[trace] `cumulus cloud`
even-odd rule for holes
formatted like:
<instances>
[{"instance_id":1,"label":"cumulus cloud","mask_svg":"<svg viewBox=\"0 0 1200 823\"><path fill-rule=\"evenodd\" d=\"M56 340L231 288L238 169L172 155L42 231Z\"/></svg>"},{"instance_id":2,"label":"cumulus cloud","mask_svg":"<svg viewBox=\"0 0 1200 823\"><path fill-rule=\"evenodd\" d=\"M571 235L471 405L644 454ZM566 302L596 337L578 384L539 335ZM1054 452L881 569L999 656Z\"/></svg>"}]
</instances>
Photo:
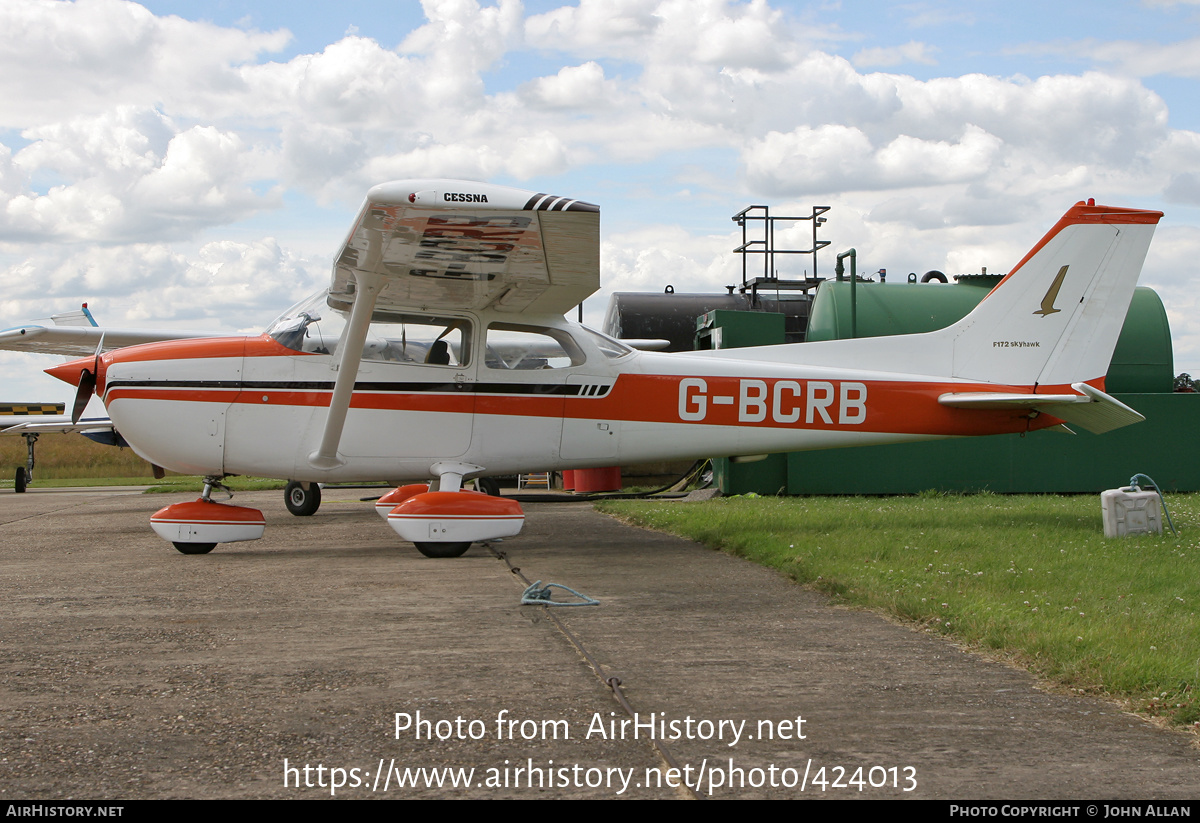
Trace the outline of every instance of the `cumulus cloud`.
<instances>
[{"instance_id":1,"label":"cumulus cloud","mask_svg":"<svg viewBox=\"0 0 1200 823\"><path fill-rule=\"evenodd\" d=\"M1200 252L1200 228L1194 226L1174 225L1168 224L1159 227L1148 254L1140 284L1155 288L1163 300L1172 334L1176 372L1186 371L1195 376L1200 376L1200 293L1195 287L1194 262Z\"/></svg>"},{"instance_id":2,"label":"cumulus cloud","mask_svg":"<svg viewBox=\"0 0 1200 823\"><path fill-rule=\"evenodd\" d=\"M677 290L700 292L722 290L725 285L741 281L730 279L735 271L740 272L740 264L730 250L737 244L733 234L697 236L676 226L656 225L611 235L601 246L601 292L588 301L590 323L598 326L600 322L600 307L604 306L612 292L629 291L661 292L667 285L674 285Z\"/></svg>"},{"instance_id":3,"label":"cumulus cloud","mask_svg":"<svg viewBox=\"0 0 1200 823\"><path fill-rule=\"evenodd\" d=\"M1002 145L999 139L974 126L967 126L959 140L953 142L925 140L902 134L876 148L864 132L854 127L829 125L816 128L801 127L787 134L772 132L761 140L752 142L747 151L747 173L754 188L783 196L805 191L829 192L840 190L880 190L976 180L988 172Z\"/></svg>"},{"instance_id":4,"label":"cumulus cloud","mask_svg":"<svg viewBox=\"0 0 1200 823\"><path fill-rule=\"evenodd\" d=\"M173 323L189 328L261 329L281 309L328 281L327 260L313 260L297 256L270 237L249 241L213 241L184 252L166 244L144 243L117 246L47 247L0 269L0 281L7 285L0 303L0 325L9 325L75 308L85 300L103 324L157 327Z\"/></svg>"},{"instance_id":5,"label":"cumulus cloud","mask_svg":"<svg viewBox=\"0 0 1200 823\"><path fill-rule=\"evenodd\" d=\"M4 276L20 277L22 261L33 261L48 295L73 300L96 288L127 295L138 317L211 317L194 297L236 316L235 304L261 305L250 282L283 304L295 295L286 285L311 269L286 243L271 251L251 221L297 202L346 207L346 220L368 186L390 178L442 176L509 182L605 202L604 192L635 188L646 203L670 186L693 192L681 209L728 201L730 212L753 200L805 205L819 199L837 206L829 230L892 270L1010 265L1070 202L1090 195L1119 204L1131 197L1200 203L1200 133L1170 127L1166 102L1135 78L1160 69L1128 43L1092 43L1091 63L1118 68L1028 78L973 74L925 79L871 69L933 63L937 52L927 38L888 48L860 49L850 61L828 46L854 36L759 0L587 0L528 15L517 1L428 0L425 22L393 49L353 32L312 53L273 59L290 36L161 17L123 0L0 3L0 124L0 238L10 262ZM723 287L736 267L728 237L668 227L605 237L603 273L609 288ZM1179 73L1191 77L1193 42L1169 44ZM106 274L118 251L129 258L123 281ZM219 245L228 225L245 248ZM74 244L51 261L46 243ZM939 23L917 8L909 25Z\"/></svg>"},{"instance_id":6,"label":"cumulus cloud","mask_svg":"<svg viewBox=\"0 0 1200 823\"><path fill-rule=\"evenodd\" d=\"M553 109L607 108L614 104L618 91L616 85L606 80L603 68L596 62L590 61L579 66L564 66L556 75L538 78L526 84L521 95L534 107Z\"/></svg>"},{"instance_id":7,"label":"cumulus cloud","mask_svg":"<svg viewBox=\"0 0 1200 823\"><path fill-rule=\"evenodd\" d=\"M172 16L159 18L140 5L122 0L81 0L71 3L42 0L21 0L0 4L0 100L0 127L23 128L60 119L64 111L94 115L117 105L152 106L166 99L212 98L215 93L234 91L240 84L236 67L282 48L290 38L288 31L262 32L225 28Z\"/></svg>"},{"instance_id":8,"label":"cumulus cloud","mask_svg":"<svg viewBox=\"0 0 1200 823\"><path fill-rule=\"evenodd\" d=\"M206 226L228 222L273 205L277 198L273 193L258 194L251 184L270 175L273 165L235 134L212 126L197 126L181 131L159 111L119 106L110 112L31 128L22 136L33 141L14 156L0 157L0 207L0 238L30 242L48 240L74 242L90 240L106 242L187 237ZM41 193L34 188L37 177L49 175L60 182Z\"/></svg>"}]
</instances>

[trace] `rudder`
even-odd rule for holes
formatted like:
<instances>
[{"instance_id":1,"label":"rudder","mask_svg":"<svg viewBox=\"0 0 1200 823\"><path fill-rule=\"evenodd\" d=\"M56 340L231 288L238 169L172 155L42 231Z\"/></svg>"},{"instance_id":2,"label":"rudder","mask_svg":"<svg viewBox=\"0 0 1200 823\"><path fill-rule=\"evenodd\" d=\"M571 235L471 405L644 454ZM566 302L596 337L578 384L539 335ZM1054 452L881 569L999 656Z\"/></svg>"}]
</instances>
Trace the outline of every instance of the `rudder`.
<instances>
[{"instance_id":1,"label":"rudder","mask_svg":"<svg viewBox=\"0 0 1200 823\"><path fill-rule=\"evenodd\" d=\"M1012 385L1064 386L1074 382L1093 382L1105 376L1156 225L1162 212L1100 206L1079 202L1067 213L967 317L943 331L953 347L952 377Z\"/></svg>"}]
</instances>

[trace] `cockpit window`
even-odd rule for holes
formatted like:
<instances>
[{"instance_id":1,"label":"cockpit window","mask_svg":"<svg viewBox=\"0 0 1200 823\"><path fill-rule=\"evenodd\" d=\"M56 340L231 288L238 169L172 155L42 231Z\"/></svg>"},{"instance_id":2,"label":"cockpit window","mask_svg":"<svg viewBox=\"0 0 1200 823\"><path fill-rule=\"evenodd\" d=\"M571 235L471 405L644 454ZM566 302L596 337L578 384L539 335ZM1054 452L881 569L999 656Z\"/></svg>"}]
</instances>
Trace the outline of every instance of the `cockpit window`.
<instances>
[{"instance_id":1,"label":"cockpit window","mask_svg":"<svg viewBox=\"0 0 1200 823\"><path fill-rule=\"evenodd\" d=\"M464 318L443 317L377 312L373 315L361 358L367 361L399 362L454 367L466 366L470 358L471 322ZM320 354L335 354L347 320L346 311L332 308L327 304L324 291L290 308L267 329L267 334L284 346L295 351Z\"/></svg>"},{"instance_id":2,"label":"cockpit window","mask_svg":"<svg viewBox=\"0 0 1200 823\"><path fill-rule=\"evenodd\" d=\"M489 326L486 333L485 364L489 369L510 370L524 370L565 368L582 364L585 360L583 353L567 333L560 330L501 323L494 323Z\"/></svg>"},{"instance_id":3,"label":"cockpit window","mask_svg":"<svg viewBox=\"0 0 1200 823\"><path fill-rule=\"evenodd\" d=\"M364 348L363 360L400 362L442 366L462 367L468 364L470 349L470 323L463 319L402 315L376 315L371 325Z\"/></svg>"}]
</instances>

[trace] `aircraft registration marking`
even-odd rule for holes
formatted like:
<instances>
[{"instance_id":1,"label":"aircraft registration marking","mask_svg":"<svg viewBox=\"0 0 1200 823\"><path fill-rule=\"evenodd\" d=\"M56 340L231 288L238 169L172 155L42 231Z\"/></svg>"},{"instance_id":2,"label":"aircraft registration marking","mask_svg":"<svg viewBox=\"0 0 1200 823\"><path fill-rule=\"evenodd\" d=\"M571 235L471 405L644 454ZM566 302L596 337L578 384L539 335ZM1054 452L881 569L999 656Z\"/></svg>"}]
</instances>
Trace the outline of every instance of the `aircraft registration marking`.
<instances>
[{"instance_id":1,"label":"aircraft registration marking","mask_svg":"<svg viewBox=\"0 0 1200 823\"><path fill-rule=\"evenodd\" d=\"M757 423L767 421L778 424L796 424L803 417L806 424L817 422L834 425L834 415L838 425L860 425L867 421L867 387L865 383L851 381L783 380L741 379L737 381L737 395L709 395L708 379L692 377L679 380L678 415L681 421L700 422L705 421L710 406L737 405L737 422L742 423Z\"/></svg>"}]
</instances>

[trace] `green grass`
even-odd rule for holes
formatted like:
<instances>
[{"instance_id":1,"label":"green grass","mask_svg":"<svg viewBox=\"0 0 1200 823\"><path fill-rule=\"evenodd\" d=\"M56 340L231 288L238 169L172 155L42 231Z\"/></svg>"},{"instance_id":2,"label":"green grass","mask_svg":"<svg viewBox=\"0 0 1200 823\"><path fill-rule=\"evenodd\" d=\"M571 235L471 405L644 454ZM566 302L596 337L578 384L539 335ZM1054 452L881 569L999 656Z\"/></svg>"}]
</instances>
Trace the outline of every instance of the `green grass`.
<instances>
[{"instance_id":1,"label":"green grass","mask_svg":"<svg viewBox=\"0 0 1200 823\"><path fill-rule=\"evenodd\" d=\"M77 486L82 487L112 485L147 485L149 493L172 492L201 492L203 484L203 478L167 472L167 476L160 480L153 478L151 466L130 449L101 445L76 434L60 434L50 433L41 435L36 445L36 462L33 488L43 488ZM13 488L16 467L25 465L27 454L25 440L20 437L2 437L0 441L0 488ZM225 481L233 490L243 491L285 488L286 481L255 478L234 477Z\"/></svg>"},{"instance_id":2,"label":"green grass","mask_svg":"<svg viewBox=\"0 0 1200 823\"><path fill-rule=\"evenodd\" d=\"M101 445L76 434L41 433L35 449L37 463L34 471L35 483L45 485L44 481L59 479L100 478L121 479L138 477L152 478L151 466L130 449ZM0 478L6 479L8 487L12 485L16 467L25 465L27 456L26 442L22 436L0 436Z\"/></svg>"},{"instance_id":3,"label":"green grass","mask_svg":"<svg viewBox=\"0 0 1200 823\"><path fill-rule=\"evenodd\" d=\"M39 474L35 474L35 481L32 488L52 488L149 485L164 482L155 479L151 476L114 477L51 478L45 479ZM11 479L0 480L0 488L12 488L15 480Z\"/></svg>"},{"instance_id":4,"label":"green grass","mask_svg":"<svg viewBox=\"0 0 1200 823\"><path fill-rule=\"evenodd\" d=\"M929 493L914 497L866 498L727 498L701 503L612 501L599 504L600 509L646 527L672 532L773 568L848 603L881 610L1023 664L1040 676L1073 691L1108 695L1127 701L1134 709L1184 725L1200 721L1196 688L1200 675L1200 495L1173 495L1167 500L1181 534L1113 540L1103 538L1098 496L949 496Z\"/></svg>"}]
</instances>

